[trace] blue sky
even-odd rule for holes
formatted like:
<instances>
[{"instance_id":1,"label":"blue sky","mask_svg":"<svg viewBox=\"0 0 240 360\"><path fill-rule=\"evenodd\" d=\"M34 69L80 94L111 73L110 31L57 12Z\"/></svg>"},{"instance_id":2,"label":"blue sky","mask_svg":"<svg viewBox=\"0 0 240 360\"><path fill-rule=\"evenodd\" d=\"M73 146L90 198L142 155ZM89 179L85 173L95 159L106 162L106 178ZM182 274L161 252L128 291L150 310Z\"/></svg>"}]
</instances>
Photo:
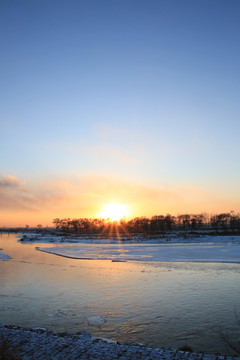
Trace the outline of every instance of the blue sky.
<instances>
[{"instance_id":1,"label":"blue sky","mask_svg":"<svg viewBox=\"0 0 240 360\"><path fill-rule=\"evenodd\" d=\"M240 203L239 183L240 179L239 160L240 101L240 48L239 44L240 24L240 2L236 0L200 1L122 1L50 1L10 1L2 0L0 5L1 51L0 119L2 137L0 147L0 177L13 176L19 179L29 191L49 181L75 181L85 176L117 179L111 182L135 183L139 186L170 191L182 188L196 188L211 194L220 201L219 210L237 210ZM217 202L207 195L205 205L207 211L218 210ZM193 211L190 202L178 210ZM163 212L173 211L174 206L167 206L159 209ZM199 203L199 209L203 210L203 204ZM175 210L178 204L176 199Z\"/></svg>"}]
</instances>

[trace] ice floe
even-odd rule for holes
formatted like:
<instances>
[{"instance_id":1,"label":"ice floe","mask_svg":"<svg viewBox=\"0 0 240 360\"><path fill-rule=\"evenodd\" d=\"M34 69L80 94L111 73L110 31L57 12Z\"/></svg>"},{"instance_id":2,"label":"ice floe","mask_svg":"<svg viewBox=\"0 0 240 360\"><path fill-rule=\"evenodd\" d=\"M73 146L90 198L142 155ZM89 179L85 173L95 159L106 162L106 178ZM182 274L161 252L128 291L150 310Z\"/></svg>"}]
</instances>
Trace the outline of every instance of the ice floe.
<instances>
[{"instance_id":1,"label":"ice floe","mask_svg":"<svg viewBox=\"0 0 240 360\"><path fill-rule=\"evenodd\" d=\"M88 322L88 325L93 326L100 326L106 322L107 321L103 318L97 315L89 317L87 319Z\"/></svg>"},{"instance_id":2,"label":"ice floe","mask_svg":"<svg viewBox=\"0 0 240 360\"><path fill-rule=\"evenodd\" d=\"M8 255L1 252L2 249L0 249L0 260L8 260L12 258Z\"/></svg>"},{"instance_id":3,"label":"ice floe","mask_svg":"<svg viewBox=\"0 0 240 360\"><path fill-rule=\"evenodd\" d=\"M38 247L35 249L53 254L66 257L78 259L108 260L117 261L149 261L172 262L219 262L240 263L240 243L224 243L219 244L215 243L192 243L184 244L180 243L176 244L124 244L83 244L67 246L47 247Z\"/></svg>"}]
</instances>

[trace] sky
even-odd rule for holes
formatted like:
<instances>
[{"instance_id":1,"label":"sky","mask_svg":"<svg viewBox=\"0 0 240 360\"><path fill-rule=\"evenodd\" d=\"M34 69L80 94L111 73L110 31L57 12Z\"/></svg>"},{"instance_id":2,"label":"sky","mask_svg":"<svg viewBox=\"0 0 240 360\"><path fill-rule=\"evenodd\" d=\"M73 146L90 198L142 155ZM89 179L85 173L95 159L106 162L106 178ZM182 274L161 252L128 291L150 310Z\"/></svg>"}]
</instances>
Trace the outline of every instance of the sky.
<instances>
[{"instance_id":1,"label":"sky","mask_svg":"<svg viewBox=\"0 0 240 360\"><path fill-rule=\"evenodd\" d=\"M240 124L240 0L57 0L1 0L0 5L0 127L1 131L0 152L0 226L37 225L50 225L55 217L64 218L95 217L105 203L118 203L130 205L131 216L150 216L159 214L239 212L240 208L240 148L239 144Z\"/></svg>"}]
</instances>

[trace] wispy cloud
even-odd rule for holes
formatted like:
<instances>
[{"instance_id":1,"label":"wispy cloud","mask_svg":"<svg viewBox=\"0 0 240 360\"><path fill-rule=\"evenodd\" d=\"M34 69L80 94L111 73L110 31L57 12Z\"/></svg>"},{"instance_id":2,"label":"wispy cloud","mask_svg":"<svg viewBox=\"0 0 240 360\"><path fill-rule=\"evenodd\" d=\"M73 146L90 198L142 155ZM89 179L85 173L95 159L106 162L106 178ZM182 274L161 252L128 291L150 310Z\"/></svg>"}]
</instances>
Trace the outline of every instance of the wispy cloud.
<instances>
[{"instance_id":1,"label":"wispy cloud","mask_svg":"<svg viewBox=\"0 0 240 360\"><path fill-rule=\"evenodd\" d=\"M55 203L57 199L61 197L59 193L52 188L47 188L46 185L40 184L28 184L22 181L16 177L11 175L8 175L0 178L0 211L38 211L42 209L50 204Z\"/></svg>"},{"instance_id":2,"label":"wispy cloud","mask_svg":"<svg viewBox=\"0 0 240 360\"><path fill-rule=\"evenodd\" d=\"M20 183L19 179L17 177L10 175L6 175L8 176L5 176L1 178L0 179L0 187L15 187L19 185Z\"/></svg>"}]
</instances>

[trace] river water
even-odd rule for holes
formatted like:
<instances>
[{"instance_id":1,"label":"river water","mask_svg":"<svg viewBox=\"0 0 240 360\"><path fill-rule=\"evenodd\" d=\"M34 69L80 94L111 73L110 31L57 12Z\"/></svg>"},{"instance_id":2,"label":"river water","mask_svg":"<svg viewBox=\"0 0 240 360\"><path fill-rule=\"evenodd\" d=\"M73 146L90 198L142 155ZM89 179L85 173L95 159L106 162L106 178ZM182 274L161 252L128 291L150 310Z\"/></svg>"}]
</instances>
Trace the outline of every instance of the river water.
<instances>
[{"instance_id":1,"label":"river water","mask_svg":"<svg viewBox=\"0 0 240 360\"><path fill-rule=\"evenodd\" d=\"M233 337L240 338L240 326L235 315L240 313L240 264L137 262L115 262L100 260L75 260L37 251L34 246L54 246L50 244L21 244L14 235L1 234L0 239L0 247L3 253L7 254L13 258L6 261L0 260L0 324L13 324L29 327L45 327L54 331L66 331L75 332L83 330L89 331L91 335L110 338L120 341L139 342L158 347L171 346L178 348L185 345L191 346L194 351L206 351L210 353L225 353L232 354L221 337L221 330ZM98 326L93 326L88 319L94 316L99 316L106 321Z\"/></svg>"}]
</instances>

